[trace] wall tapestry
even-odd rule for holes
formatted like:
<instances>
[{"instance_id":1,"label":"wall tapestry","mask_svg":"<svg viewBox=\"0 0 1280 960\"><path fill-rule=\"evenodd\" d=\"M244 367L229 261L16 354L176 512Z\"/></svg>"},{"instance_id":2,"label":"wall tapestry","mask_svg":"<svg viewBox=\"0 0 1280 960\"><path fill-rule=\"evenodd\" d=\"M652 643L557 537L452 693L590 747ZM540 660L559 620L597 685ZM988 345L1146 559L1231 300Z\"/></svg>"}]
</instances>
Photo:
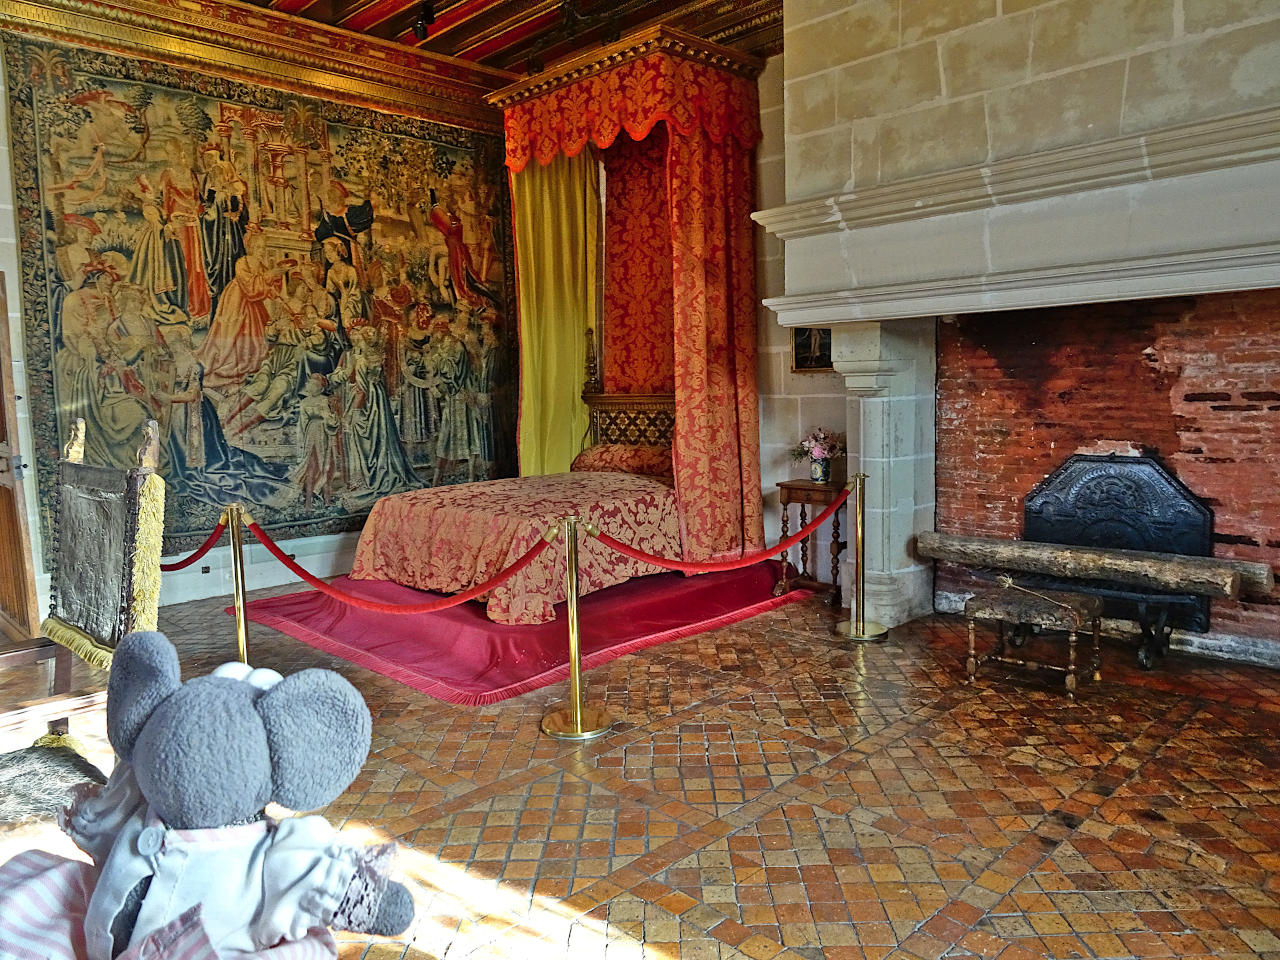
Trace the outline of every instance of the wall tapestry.
<instances>
[{"instance_id":1,"label":"wall tapestry","mask_svg":"<svg viewBox=\"0 0 1280 960\"><path fill-rule=\"evenodd\" d=\"M86 461L130 467L145 419L157 419L167 485L166 552L191 547L214 526L223 506L238 500L278 536L302 536L357 528L375 499L402 489L510 475L514 467L515 336L508 200L499 137L280 92L177 68L5 35L21 250L26 356L45 531L55 460L73 417L86 420Z\"/></svg>"}]
</instances>

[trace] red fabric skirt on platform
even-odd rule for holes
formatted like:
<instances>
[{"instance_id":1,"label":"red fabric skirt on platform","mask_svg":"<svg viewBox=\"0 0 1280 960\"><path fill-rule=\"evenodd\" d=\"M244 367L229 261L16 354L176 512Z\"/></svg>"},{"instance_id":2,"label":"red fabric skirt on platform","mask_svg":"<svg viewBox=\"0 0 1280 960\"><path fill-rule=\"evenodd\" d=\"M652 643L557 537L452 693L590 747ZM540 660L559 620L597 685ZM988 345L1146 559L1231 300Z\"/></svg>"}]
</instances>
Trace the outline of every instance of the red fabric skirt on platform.
<instances>
[{"instance_id":1,"label":"red fabric skirt on platform","mask_svg":"<svg viewBox=\"0 0 1280 960\"><path fill-rule=\"evenodd\" d=\"M556 621L530 625L505 625L489 621L480 602L469 602L433 614L403 615L368 612L313 591L254 601L247 605L249 618L344 659L387 676L441 700L462 705L486 705L565 679L568 673L566 604L556 604ZM672 573L642 577L589 595L580 601L580 640L586 669L637 650L733 623L809 596L809 591L794 591L778 598L771 595L781 567L774 560L740 570L689 577ZM337 579L333 585L355 595L386 602L420 603L433 595L389 582Z\"/></svg>"}]
</instances>

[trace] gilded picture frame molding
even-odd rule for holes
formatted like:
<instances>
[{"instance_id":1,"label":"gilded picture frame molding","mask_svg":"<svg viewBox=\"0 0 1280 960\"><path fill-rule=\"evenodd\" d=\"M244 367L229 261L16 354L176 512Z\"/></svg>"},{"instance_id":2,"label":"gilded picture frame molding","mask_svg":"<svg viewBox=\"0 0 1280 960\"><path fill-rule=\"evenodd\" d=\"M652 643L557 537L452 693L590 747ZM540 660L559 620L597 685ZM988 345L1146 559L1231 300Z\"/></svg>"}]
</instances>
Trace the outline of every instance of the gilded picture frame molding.
<instances>
[{"instance_id":1,"label":"gilded picture frame molding","mask_svg":"<svg viewBox=\"0 0 1280 960\"><path fill-rule=\"evenodd\" d=\"M790 327L790 368L792 373L806 374L827 373L834 372L830 349L830 328ZM825 331L828 335L828 343L826 364L822 366L804 366L799 363L798 350L798 341L801 336L808 335L815 331L819 332Z\"/></svg>"},{"instance_id":2,"label":"gilded picture frame molding","mask_svg":"<svg viewBox=\"0 0 1280 960\"><path fill-rule=\"evenodd\" d=\"M398 113L488 133L501 133L502 113L485 102L484 96L516 79L515 74L358 35L234 0L177 0L168 3L127 0L107 6L87 0L8 0L0 6L0 29L114 53L140 57L304 95L338 98L357 106Z\"/></svg>"}]
</instances>

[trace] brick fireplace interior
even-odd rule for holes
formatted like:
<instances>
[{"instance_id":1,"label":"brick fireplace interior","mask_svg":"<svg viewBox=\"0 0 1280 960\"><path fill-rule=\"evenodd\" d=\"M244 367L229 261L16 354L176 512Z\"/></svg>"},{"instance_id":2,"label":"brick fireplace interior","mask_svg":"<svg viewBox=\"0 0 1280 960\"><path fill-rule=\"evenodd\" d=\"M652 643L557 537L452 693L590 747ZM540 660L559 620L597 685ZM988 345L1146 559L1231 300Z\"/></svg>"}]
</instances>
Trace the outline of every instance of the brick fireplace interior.
<instances>
[{"instance_id":1,"label":"brick fireplace interior","mask_svg":"<svg viewBox=\"0 0 1280 960\"><path fill-rule=\"evenodd\" d=\"M1280 564L1280 289L965 315L944 319L939 328L937 356L936 524L939 531L970 536L1022 537L1022 501L1031 488L1073 453L1143 452L1154 456L1214 511L1214 555ZM1267 599L1242 602L1213 600L1210 634L1280 643L1280 588ZM978 586L972 573L941 563L934 583L938 608L948 609Z\"/></svg>"}]
</instances>

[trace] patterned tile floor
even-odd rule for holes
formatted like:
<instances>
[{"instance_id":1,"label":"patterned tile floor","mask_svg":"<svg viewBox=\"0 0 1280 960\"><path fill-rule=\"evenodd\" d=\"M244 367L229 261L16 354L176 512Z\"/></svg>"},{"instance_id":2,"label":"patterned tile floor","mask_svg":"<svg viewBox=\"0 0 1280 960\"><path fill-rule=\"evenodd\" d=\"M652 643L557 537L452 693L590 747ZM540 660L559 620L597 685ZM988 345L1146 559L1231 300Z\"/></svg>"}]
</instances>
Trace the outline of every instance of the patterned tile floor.
<instances>
[{"instance_id":1,"label":"patterned tile floor","mask_svg":"<svg viewBox=\"0 0 1280 960\"><path fill-rule=\"evenodd\" d=\"M399 940L340 937L342 958L687 958L691 960L935 960L939 958L1280 958L1280 672L1172 655L1148 673L1137 670L1132 650L1116 642L1105 647L1104 680L1069 702L1059 689L1013 668L986 668L976 684L963 683L962 621L939 615L894 630L883 644L852 646L832 635L833 613L812 599L749 621L628 656L586 673L593 696L602 697L618 722L607 736L586 745L561 744L540 736L538 719L562 690L549 688L482 709L446 705L255 624L251 628L252 661L287 672L316 665L338 669L363 691L375 719L373 748L365 771L325 813L357 841L394 836L402 845L398 865L415 893L419 917ZM233 656L233 623L212 600L165 608L160 626L179 644L188 676ZM0 857L33 844L66 849L54 829L31 826L0 832ZM101 767L111 763L100 712L73 724ZM36 694L37 672L0 671L0 699L10 703ZM8 732L0 746L19 747L39 730ZM104 680L80 667L84 683Z\"/></svg>"}]
</instances>

